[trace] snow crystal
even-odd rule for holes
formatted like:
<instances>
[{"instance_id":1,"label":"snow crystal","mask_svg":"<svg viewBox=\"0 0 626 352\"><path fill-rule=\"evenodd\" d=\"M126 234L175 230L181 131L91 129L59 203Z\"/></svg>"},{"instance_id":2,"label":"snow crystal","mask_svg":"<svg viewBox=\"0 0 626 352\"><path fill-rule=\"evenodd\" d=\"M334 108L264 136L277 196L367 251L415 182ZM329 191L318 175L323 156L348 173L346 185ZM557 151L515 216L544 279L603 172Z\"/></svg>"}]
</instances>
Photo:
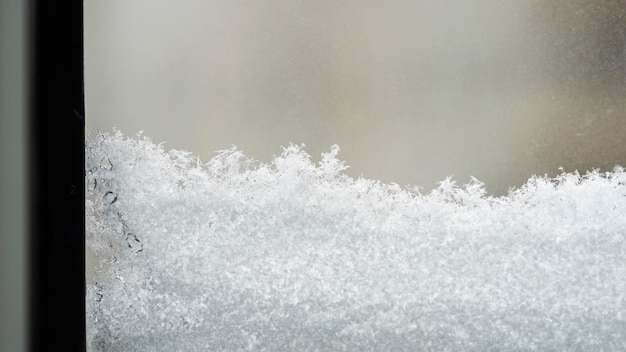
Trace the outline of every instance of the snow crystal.
<instances>
[{"instance_id":1,"label":"snow crystal","mask_svg":"<svg viewBox=\"0 0 626 352\"><path fill-rule=\"evenodd\" d=\"M223 150L205 164L185 151L167 151L141 134L131 139L115 131L87 138L87 244L100 260L93 281L88 283L88 343L91 351L618 351L626 351L626 172L618 166L613 172L563 173L556 178L533 177L523 186L502 197L488 196L478 179L459 187L449 177L428 195L407 187L344 175L346 164L337 158L340 149L336 145L315 164L301 146L290 145L270 163L254 162L237 149Z\"/></svg>"}]
</instances>

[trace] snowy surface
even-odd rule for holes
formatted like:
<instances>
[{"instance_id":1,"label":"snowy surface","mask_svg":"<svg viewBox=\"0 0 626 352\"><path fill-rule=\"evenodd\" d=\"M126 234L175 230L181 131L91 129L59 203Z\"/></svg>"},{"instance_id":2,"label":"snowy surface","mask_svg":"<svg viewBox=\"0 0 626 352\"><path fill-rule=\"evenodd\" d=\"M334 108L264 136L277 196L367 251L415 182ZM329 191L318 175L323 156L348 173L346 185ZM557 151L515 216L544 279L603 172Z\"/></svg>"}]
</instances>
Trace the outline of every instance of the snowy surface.
<instances>
[{"instance_id":1,"label":"snowy surface","mask_svg":"<svg viewBox=\"0 0 626 352\"><path fill-rule=\"evenodd\" d=\"M611 173L563 174L555 178L533 177L524 186L503 197L487 197L479 180L460 187L448 178L427 195L417 190L341 174L347 166L337 158L339 148L334 146L315 164L300 146L290 145L269 164L251 161L238 149L222 151L204 164L188 152L165 150L142 135L129 138L116 131L87 138L87 243L101 261L93 282L88 284L88 343L91 351L622 351L626 350L626 172L618 167Z\"/></svg>"}]
</instances>

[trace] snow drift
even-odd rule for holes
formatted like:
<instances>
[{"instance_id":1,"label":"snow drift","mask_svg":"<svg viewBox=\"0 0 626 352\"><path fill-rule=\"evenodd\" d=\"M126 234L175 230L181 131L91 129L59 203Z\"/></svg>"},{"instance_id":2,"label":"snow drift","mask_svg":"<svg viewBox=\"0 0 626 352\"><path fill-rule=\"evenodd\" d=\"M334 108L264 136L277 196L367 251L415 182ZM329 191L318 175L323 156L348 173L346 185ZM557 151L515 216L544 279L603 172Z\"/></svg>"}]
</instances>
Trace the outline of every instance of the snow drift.
<instances>
[{"instance_id":1,"label":"snow drift","mask_svg":"<svg viewBox=\"0 0 626 352\"><path fill-rule=\"evenodd\" d=\"M478 179L459 187L449 178L427 195L414 188L343 175L346 165L337 158L339 148L335 145L314 164L301 146L290 145L270 163L255 162L236 149L221 151L206 164L184 151L168 151L141 135L129 139L117 131L89 136L86 142L87 223L88 247L101 259L93 282L88 283L88 343L92 351L456 351L626 351L626 173L619 166L612 172L564 173L555 178L533 177L525 185L502 197L487 196Z\"/></svg>"}]
</instances>

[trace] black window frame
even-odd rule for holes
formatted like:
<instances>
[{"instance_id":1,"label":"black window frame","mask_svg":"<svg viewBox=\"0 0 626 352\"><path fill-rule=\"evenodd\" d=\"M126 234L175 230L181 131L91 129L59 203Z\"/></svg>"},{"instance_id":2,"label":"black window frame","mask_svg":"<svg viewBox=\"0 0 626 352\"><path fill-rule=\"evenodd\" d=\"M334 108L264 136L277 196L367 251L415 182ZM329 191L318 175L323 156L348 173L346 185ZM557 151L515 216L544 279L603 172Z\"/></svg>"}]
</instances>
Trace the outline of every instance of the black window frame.
<instances>
[{"instance_id":1,"label":"black window frame","mask_svg":"<svg viewBox=\"0 0 626 352\"><path fill-rule=\"evenodd\" d=\"M32 0L27 3L28 46L27 53L29 72L27 80L28 87L28 122L26 128L29 160L27 172L30 184L28 195L28 252L29 260L27 289L28 295L28 323L27 344L30 351L58 351L82 352L86 350L85 269L85 219L84 152L85 134L83 42L83 0L46 1Z\"/></svg>"}]
</instances>

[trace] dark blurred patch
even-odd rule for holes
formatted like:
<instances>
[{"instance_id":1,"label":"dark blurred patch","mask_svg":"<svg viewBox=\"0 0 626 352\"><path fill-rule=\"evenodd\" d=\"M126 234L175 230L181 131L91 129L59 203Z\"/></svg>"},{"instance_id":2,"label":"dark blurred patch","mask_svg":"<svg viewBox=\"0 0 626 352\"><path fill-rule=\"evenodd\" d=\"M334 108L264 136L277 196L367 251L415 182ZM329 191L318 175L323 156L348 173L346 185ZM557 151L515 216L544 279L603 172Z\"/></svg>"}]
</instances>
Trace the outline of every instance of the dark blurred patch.
<instances>
[{"instance_id":1,"label":"dark blurred patch","mask_svg":"<svg viewBox=\"0 0 626 352\"><path fill-rule=\"evenodd\" d=\"M577 169L581 172L592 168L611 169L617 164L626 165L626 2L619 0L563 0L549 2L537 1L532 5L528 20L530 36L528 51L533 59L532 65L548 84L555 108L548 115L537 132L534 146L535 162L534 169L539 173L555 174L555 167L561 166L568 170Z\"/></svg>"}]
</instances>

